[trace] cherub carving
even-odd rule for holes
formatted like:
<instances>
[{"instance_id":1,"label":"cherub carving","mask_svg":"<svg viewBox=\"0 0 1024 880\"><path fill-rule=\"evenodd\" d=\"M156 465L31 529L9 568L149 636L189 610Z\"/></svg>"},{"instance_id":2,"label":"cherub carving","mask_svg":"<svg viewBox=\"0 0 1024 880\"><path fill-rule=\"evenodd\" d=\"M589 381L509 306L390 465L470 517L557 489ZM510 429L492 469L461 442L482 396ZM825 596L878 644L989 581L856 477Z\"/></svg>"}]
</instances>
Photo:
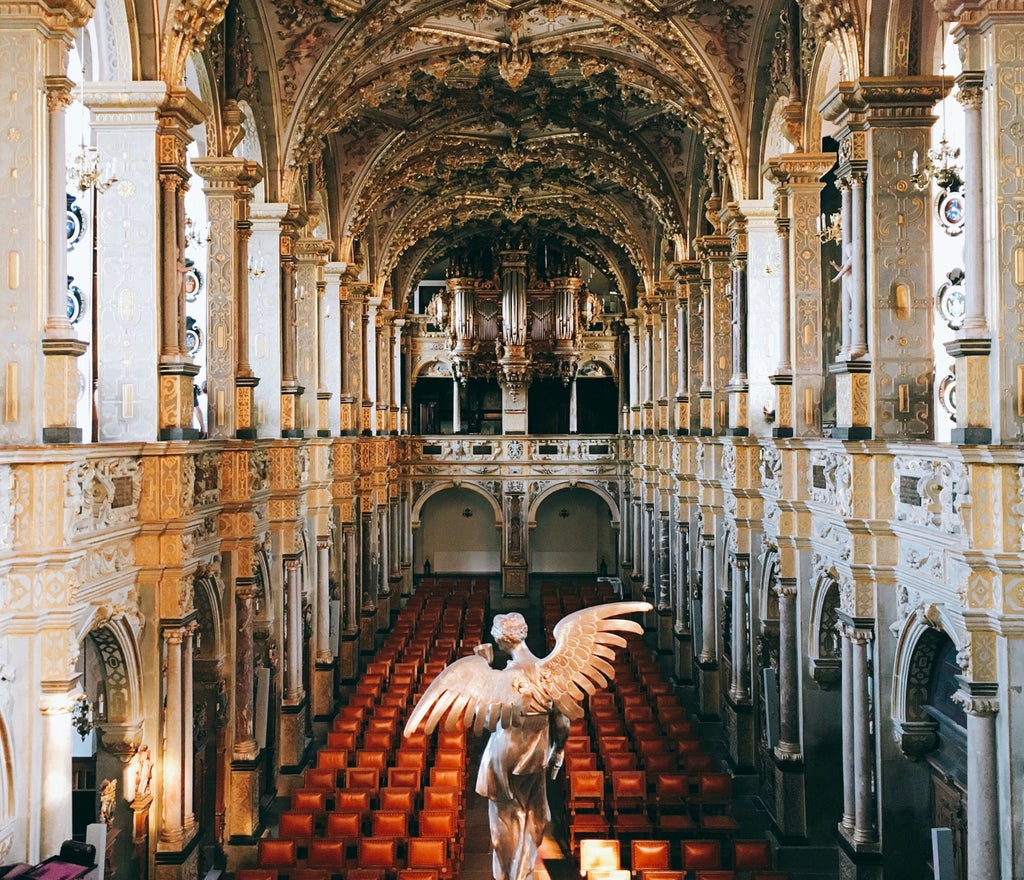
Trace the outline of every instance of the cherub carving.
<instances>
[{"instance_id":1,"label":"cherub carving","mask_svg":"<svg viewBox=\"0 0 1024 880\"><path fill-rule=\"evenodd\" d=\"M561 766L570 720L582 717L584 696L606 686L614 674L615 649L627 646L620 632L642 633L641 625L621 616L653 610L648 602L614 602L583 609L565 617L554 627L555 646L547 657L537 658L526 645L527 625L521 613L495 615L491 633L499 648L512 656L504 670L492 669L493 646L478 645L472 656L463 657L445 668L424 692L405 726L406 735L422 727L429 733L443 720L447 730L464 724L479 733L486 729L493 731L483 754L476 786L477 793L488 798L494 880L530 880L550 811L546 797L545 770L554 778Z\"/></svg>"}]
</instances>

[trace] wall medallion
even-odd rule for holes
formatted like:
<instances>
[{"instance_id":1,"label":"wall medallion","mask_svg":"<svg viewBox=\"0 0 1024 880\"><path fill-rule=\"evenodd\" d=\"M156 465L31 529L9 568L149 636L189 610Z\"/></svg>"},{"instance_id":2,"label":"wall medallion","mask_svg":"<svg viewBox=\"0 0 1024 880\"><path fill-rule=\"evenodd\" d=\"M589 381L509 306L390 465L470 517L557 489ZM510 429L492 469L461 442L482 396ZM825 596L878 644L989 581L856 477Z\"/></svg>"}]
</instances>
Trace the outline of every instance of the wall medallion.
<instances>
[{"instance_id":1,"label":"wall medallion","mask_svg":"<svg viewBox=\"0 0 1024 880\"><path fill-rule=\"evenodd\" d=\"M959 330L964 321L966 306L966 296L963 284L965 277L963 269L956 267L947 273L947 280L941 285L936 294L936 305L940 315L952 330Z\"/></svg>"},{"instance_id":2,"label":"wall medallion","mask_svg":"<svg viewBox=\"0 0 1024 880\"><path fill-rule=\"evenodd\" d=\"M201 292L203 280L202 275L191 258L186 258L185 285L185 297L188 302L195 302Z\"/></svg>"},{"instance_id":3,"label":"wall medallion","mask_svg":"<svg viewBox=\"0 0 1024 880\"><path fill-rule=\"evenodd\" d=\"M963 232L965 217L965 199L963 193L958 190L949 192L942 190L937 198L936 207L939 222L945 232L951 236L958 236Z\"/></svg>"}]
</instances>

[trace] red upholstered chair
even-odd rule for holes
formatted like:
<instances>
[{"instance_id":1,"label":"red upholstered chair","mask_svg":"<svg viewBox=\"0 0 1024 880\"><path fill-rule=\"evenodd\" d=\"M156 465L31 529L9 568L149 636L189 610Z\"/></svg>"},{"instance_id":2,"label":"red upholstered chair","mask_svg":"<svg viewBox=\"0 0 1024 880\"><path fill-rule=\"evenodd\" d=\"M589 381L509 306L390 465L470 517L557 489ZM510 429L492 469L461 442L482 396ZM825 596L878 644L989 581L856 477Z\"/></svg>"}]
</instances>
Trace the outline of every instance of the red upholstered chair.
<instances>
[{"instance_id":1,"label":"red upholstered chair","mask_svg":"<svg viewBox=\"0 0 1024 880\"><path fill-rule=\"evenodd\" d=\"M464 781L464 771L459 769L444 767L431 767L429 778L430 785L434 787L453 788L462 789Z\"/></svg>"},{"instance_id":2,"label":"red upholstered chair","mask_svg":"<svg viewBox=\"0 0 1024 880\"><path fill-rule=\"evenodd\" d=\"M699 821L702 832L710 832L720 834L734 834L739 828L739 823L731 816L732 802L732 777L727 773L701 773L698 779L698 791L694 798L699 810Z\"/></svg>"},{"instance_id":3,"label":"red upholstered chair","mask_svg":"<svg viewBox=\"0 0 1024 880\"><path fill-rule=\"evenodd\" d=\"M379 810L372 812L371 829L372 838L393 839L403 846L409 837L409 816L407 812Z\"/></svg>"},{"instance_id":4,"label":"red upholstered chair","mask_svg":"<svg viewBox=\"0 0 1024 880\"><path fill-rule=\"evenodd\" d=\"M344 841L346 858L349 862L355 858L357 846L363 835L364 820L362 813L351 811L331 812L327 814L325 828L325 836L331 839Z\"/></svg>"},{"instance_id":5,"label":"red upholstered chair","mask_svg":"<svg viewBox=\"0 0 1024 880\"><path fill-rule=\"evenodd\" d=\"M721 849L719 840L684 840L682 844L682 868L689 871L705 869L721 869Z\"/></svg>"},{"instance_id":6,"label":"red upholstered chair","mask_svg":"<svg viewBox=\"0 0 1024 880\"><path fill-rule=\"evenodd\" d=\"M348 731L342 732L333 730L327 732L327 740L326 745L327 749L339 749L347 751L354 751L357 746L357 731Z\"/></svg>"},{"instance_id":7,"label":"red upholstered chair","mask_svg":"<svg viewBox=\"0 0 1024 880\"><path fill-rule=\"evenodd\" d=\"M733 842L733 867L739 871L770 870L772 866L772 854L771 847L767 839L760 838L756 839L738 839Z\"/></svg>"},{"instance_id":8,"label":"red upholstered chair","mask_svg":"<svg viewBox=\"0 0 1024 880\"><path fill-rule=\"evenodd\" d=\"M294 789L291 794L291 810L298 812L308 812L313 813L317 820L321 820L327 809L327 799L328 793L322 790L308 789Z\"/></svg>"},{"instance_id":9,"label":"red upholstered chair","mask_svg":"<svg viewBox=\"0 0 1024 880\"><path fill-rule=\"evenodd\" d=\"M325 868L334 871L340 871L345 867L347 842L340 838L325 838L310 840L308 854L306 860L306 866L313 868Z\"/></svg>"},{"instance_id":10,"label":"red upholstered chair","mask_svg":"<svg viewBox=\"0 0 1024 880\"><path fill-rule=\"evenodd\" d=\"M647 785L645 773L639 770L621 770L612 772L611 805L616 821L620 813L627 812L637 813L646 811L647 803Z\"/></svg>"},{"instance_id":11,"label":"red upholstered chair","mask_svg":"<svg viewBox=\"0 0 1024 880\"><path fill-rule=\"evenodd\" d=\"M574 774L581 771L593 771L598 769L597 759L597 755L591 752L576 754L566 755L565 760L565 768L566 776L571 779Z\"/></svg>"},{"instance_id":12,"label":"red upholstered chair","mask_svg":"<svg viewBox=\"0 0 1024 880\"><path fill-rule=\"evenodd\" d=\"M338 775L336 770L328 768L305 768L303 775L303 787L307 789L322 790L326 792L333 792L337 787Z\"/></svg>"},{"instance_id":13,"label":"red upholstered chair","mask_svg":"<svg viewBox=\"0 0 1024 880\"><path fill-rule=\"evenodd\" d=\"M278 880L278 871L275 869L250 868L240 869L234 873L236 880Z\"/></svg>"},{"instance_id":14,"label":"red upholstered chair","mask_svg":"<svg viewBox=\"0 0 1024 880\"><path fill-rule=\"evenodd\" d=\"M582 840L592 838L604 839L609 837L611 829L609 824L603 813L587 813L581 812L570 818L569 825L569 840L571 853L575 855Z\"/></svg>"},{"instance_id":15,"label":"red upholstered chair","mask_svg":"<svg viewBox=\"0 0 1024 880\"><path fill-rule=\"evenodd\" d=\"M631 854L630 869L634 877L638 876L643 872L653 870L667 870L671 868L670 840L632 840L630 850Z\"/></svg>"},{"instance_id":16,"label":"red upholstered chair","mask_svg":"<svg viewBox=\"0 0 1024 880\"><path fill-rule=\"evenodd\" d=\"M453 856L456 863L461 863L463 855L461 846L462 838L459 816L455 810L422 810L417 817L417 836L423 838L439 837L451 840L453 844Z\"/></svg>"},{"instance_id":17,"label":"red upholstered chair","mask_svg":"<svg viewBox=\"0 0 1024 880\"><path fill-rule=\"evenodd\" d=\"M341 789L336 792L335 799L335 811L355 811L364 815L368 815L371 805L371 790L365 790Z\"/></svg>"},{"instance_id":18,"label":"red upholstered chair","mask_svg":"<svg viewBox=\"0 0 1024 880\"><path fill-rule=\"evenodd\" d=\"M345 787L350 790L370 792L375 795L379 788L380 776L380 770L374 767L348 767L345 772Z\"/></svg>"},{"instance_id":19,"label":"red upholstered chair","mask_svg":"<svg viewBox=\"0 0 1024 880\"><path fill-rule=\"evenodd\" d=\"M736 872L732 870L717 869L719 870L711 870L697 871L695 874L695 880L737 880L738 876Z\"/></svg>"},{"instance_id":20,"label":"red upholstered chair","mask_svg":"<svg viewBox=\"0 0 1024 880\"><path fill-rule=\"evenodd\" d=\"M605 775L603 771L596 770L574 772L569 778L569 789L568 806L571 816L575 816L579 812L603 813L605 808Z\"/></svg>"},{"instance_id":21,"label":"red upholstered chair","mask_svg":"<svg viewBox=\"0 0 1024 880\"><path fill-rule=\"evenodd\" d=\"M313 813L309 812L283 811L279 817L278 837L288 839L302 840L312 837L314 833L315 817Z\"/></svg>"},{"instance_id":22,"label":"red upholstered chair","mask_svg":"<svg viewBox=\"0 0 1024 880\"><path fill-rule=\"evenodd\" d=\"M350 754L348 750L335 748L326 748L320 750L317 756L317 767L321 769L343 770L348 767Z\"/></svg>"},{"instance_id":23,"label":"red upholstered chair","mask_svg":"<svg viewBox=\"0 0 1024 880\"><path fill-rule=\"evenodd\" d=\"M365 837L359 840L356 867L360 868L381 869L387 872L396 871L398 867L397 858L397 841L391 838L381 839Z\"/></svg>"},{"instance_id":24,"label":"red upholstered chair","mask_svg":"<svg viewBox=\"0 0 1024 880\"><path fill-rule=\"evenodd\" d=\"M406 863L406 867L410 869L422 869L436 871L441 878L451 878L454 873L450 840L442 838L431 838L413 837L409 841Z\"/></svg>"},{"instance_id":25,"label":"red upholstered chair","mask_svg":"<svg viewBox=\"0 0 1024 880\"><path fill-rule=\"evenodd\" d=\"M420 789L422 778L422 772L416 768L398 766L387 768L387 783L388 787L399 788Z\"/></svg>"},{"instance_id":26,"label":"red upholstered chair","mask_svg":"<svg viewBox=\"0 0 1024 880\"><path fill-rule=\"evenodd\" d=\"M633 751L615 751L604 754L603 761L604 768L608 773L613 774L617 772L637 770L639 766L638 757Z\"/></svg>"},{"instance_id":27,"label":"red upholstered chair","mask_svg":"<svg viewBox=\"0 0 1024 880\"><path fill-rule=\"evenodd\" d=\"M418 792L415 788L392 787L385 787L380 790L378 796L378 809L403 812L410 814L414 813L418 800Z\"/></svg>"},{"instance_id":28,"label":"red upholstered chair","mask_svg":"<svg viewBox=\"0 0 1024 880\"><path fill-rule=\"evenodd\" d=\"M397 880L439 880L439 874L437 870L421 869L412 869L406 868L398 870Z\"/></svg>"},{"instance_id":29,"label":"red upholstered chair","mask_svg":"<svg viewBox=\"0 0 1024 880\"><path fill-rule=\"evenodd\" d=\"M278 870L287 870L297 866L297 848L296 841L277 838L260 838L257 843L257 858L258 866L262 868L270 868Z\"/></svg>"},{"instance_id":30,"label":"red upholstered chair","mask_svg":"<svg viewBox=\"0 0 1024 880\"><path fill-rule=\"evenodd\" d=\"M681 773L665 773L658 776L655 782L654 814L658 833L675 836L691 833L696 830L697 825L690 813L688 804L689 790L689 776Z\"/></svg>"},{"instance_id":31,"label":"red upholstered chair","mask_svg":"<svg viewBox=\"0 0 1024 880\"><path fill-rule=\"evenodd\" d=\"M395 733L390 729L386 731L379 731L369 730L364 733L362 748L366 750L379 750L387 754L391 752L394 742Z\"/></svg>"},{"instance_id":32,"label":"red upholstered chair","mask_svg":"<svg viewBox=\"0 0 1024 880\"><path fill-rule=\"evenodd\" d=\"M630 880L630 872L626 869L594 869L587 872L587 880Z\"/></svg>"},{"instance_id":33,"label":"red upholstered chair","mask_svg":"<svg viewBox=\"0 0 1024 880\"><path fill-rule=\"evenodd\" d=\"M653 871L644 871L640 880L686 880L686 872L673 870L655 870Z\"/></svg>"}]
</instances>

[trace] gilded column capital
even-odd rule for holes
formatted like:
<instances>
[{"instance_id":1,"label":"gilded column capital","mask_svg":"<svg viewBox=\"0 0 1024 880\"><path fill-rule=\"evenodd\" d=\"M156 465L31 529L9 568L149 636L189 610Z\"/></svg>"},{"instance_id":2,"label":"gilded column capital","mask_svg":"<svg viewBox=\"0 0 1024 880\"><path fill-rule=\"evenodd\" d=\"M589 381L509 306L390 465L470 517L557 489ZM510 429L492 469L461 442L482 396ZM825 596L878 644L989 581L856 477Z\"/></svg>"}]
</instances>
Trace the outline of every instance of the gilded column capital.
<instances>
[{"instance_id":1,"label":"gilded column capital","mask_svg":"<svg viewBox=\"0 0 1024 880\"><path fill-rule=\"evenodd\" d=\"M74 83L65 74L45 77L47 111L52 112L64 110L73 103L73 93Z\"/></svg>"},{"instance_id":2,"label":"gilded column capital","mask_svg":"<svg viewBox=\"0 0 1024 880\"><path fill-rule=\"evenodd\" d=\"M174 627L166 628L162 631L162 635L165 641L170 645L182 645L185 633L185 627Z\"/></svg>"}]
</instances>

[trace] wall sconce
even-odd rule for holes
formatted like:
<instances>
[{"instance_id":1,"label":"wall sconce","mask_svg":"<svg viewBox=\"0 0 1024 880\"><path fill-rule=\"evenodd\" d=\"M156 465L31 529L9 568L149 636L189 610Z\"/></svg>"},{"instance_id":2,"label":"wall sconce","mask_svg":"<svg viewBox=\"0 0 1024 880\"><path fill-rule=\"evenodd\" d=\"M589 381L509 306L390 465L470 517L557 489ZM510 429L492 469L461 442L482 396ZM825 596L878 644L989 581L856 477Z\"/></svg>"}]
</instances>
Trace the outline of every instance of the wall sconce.
<instances>
[{"instance_id":1,"label":"wall sconce","mask_svg":"<svg viewBox=\"0 0 1024 880\"><path fill-rule=\"evenodd\" d=\"M76 698L74 707L72 709L72 725L83 740L94 728L92 710L92 705L88 700L85 694L81 694Z\"/></svg>"},{"instance_id":2,"label":"wall sconce","mask_svg":"<svg viewBox=\"0 0 1024 880\"><path fill-rule=\"evenodd\" d=\"M816 228L819 239L822 243L835 242L840 242L842 239L842 225L841 214L837 212L827 215L823 212L816 220Z\"/></svg>"},{"instance_id":3,"label":"wall sconce","mask_svg":"<svg viewBox=\"0 0 1024 880\"><path fill-rule=\"evenodd\" d=\"M255 279L261 278L266 272L265 262L261 250L254 256L250 254L248 260L248 273L250 278Z\"/></svg>"},{"instance_id":4,"label":"wall sconce","mask_svg":"<svg viewBox=\"0 0 1024 880\"><path fill-rule=\"evenodd\" d=\"M569 509L562 507L558 513L559 517L564 519L570 516Z\"/></svg>"},{"instance_id":5,"label":"wall sconce","mask_svg":"<svg viewBox=\"0 0 1024 880\"><path fill-rule=\"evenodd\" d=\"M201 225L192 220L190 217L186 217L184 227L185 247L197 247L211 240L211 225L208 221Z\"/></svg>"},{"instance_id":6,"label":"wall sconce","mask_svg":"<svg viewBox=\"0 0 1024 880\"><path fill-rule=\"evenodd\" d=\"M467 507L462 511L462 516L465 518L470 518L473 516L473 512L471 508Z\"/></svg>"}]
</instances>

